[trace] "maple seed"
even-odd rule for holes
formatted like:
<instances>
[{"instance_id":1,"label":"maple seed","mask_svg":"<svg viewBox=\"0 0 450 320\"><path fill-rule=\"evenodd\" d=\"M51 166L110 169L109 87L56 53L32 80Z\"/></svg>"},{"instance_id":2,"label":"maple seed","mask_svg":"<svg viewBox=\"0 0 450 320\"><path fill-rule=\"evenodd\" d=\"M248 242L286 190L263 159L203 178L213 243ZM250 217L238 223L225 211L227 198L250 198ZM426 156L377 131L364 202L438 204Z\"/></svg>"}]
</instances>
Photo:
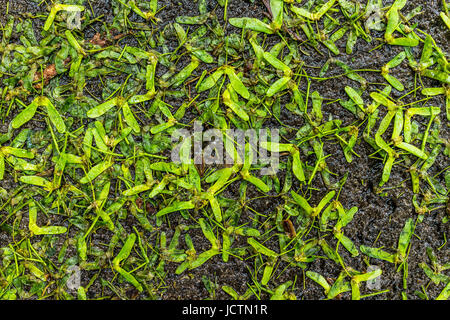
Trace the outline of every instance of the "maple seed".
<instances>
[{"instance_id":1,"label":"maple seed","mask_svg":"<svg viewBox=\"0 0 450 320\"><path fill-rule=\"evenodd\" d=\"M294 227L292 223L289 219L287 219L282 221L283 228L286 233L287 236L291 239L295 237L296 237L296 232Z\"/></svg>"}]
</instances>

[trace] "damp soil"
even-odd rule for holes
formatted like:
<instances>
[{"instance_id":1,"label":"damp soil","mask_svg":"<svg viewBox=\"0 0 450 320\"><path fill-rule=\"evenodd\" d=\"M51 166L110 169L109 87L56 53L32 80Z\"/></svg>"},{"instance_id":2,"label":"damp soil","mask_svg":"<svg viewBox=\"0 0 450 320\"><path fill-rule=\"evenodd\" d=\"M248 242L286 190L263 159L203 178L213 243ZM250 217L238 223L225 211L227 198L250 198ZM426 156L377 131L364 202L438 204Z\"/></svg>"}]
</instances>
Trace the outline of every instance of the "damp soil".
<instances>
[{"instance_id":1,"label":"damp soil","mask_svg":"<svg viewBox=\"0 0 450 320\"><path fill-rule=\"evenodd\" d=\"M326 159L330 170L340 177L349 172L348 178L339 198L345 208L359 207L353 221L344 229L358 249L360 245L383 247L387 250L396 247L399 235L407 218L417 216L411 201L413 194L406 169L394 168L387 186L393 187L382 195L377 192L377 185L383 169L382 161L368 157L375 151L362 139L355 149L358 155L351 164L347 163L341 148L338 144L325 144L325 153L334 155ZM165 267L166 275L161 295L150 297L143 294L136 296L131 285L121 282L136 299L154 298L159 299L231 299L220 287L226 285L232 287L242 295L253 281L249 270L254 271L254 258L242 260L231 256L227 263L223 262L221 256L217 255L202 266L179 275L174 274L178 264L167 262ZM444 262L450 261L448 244L443 245L450 236L450 224L441 222L446 213L444 209L439 209L426 216L423 222L417 225L408 258L407 295L409 299L418 299L414 293L430 281L419 266L420 262L428 262L426 247L441 248L437 253L438 259ZM325 259L317 259L304 269L289 267L283 261L278 269L283 271L272 279L273 288L289 280L297 280L293 291L298 299L325 299L322 288L305 276L304 272L311 269L327 278L335 279L342 269L337 264ZM359 39L352 55L345 55L345 39L337 43L341 53L338 58L354 69L379 69L402 49L388 46L372 51L381 41L383 34L373 33L372 44ZM423 13L413 19L420 29L430 34L442 49L449 48L450 35L438 18L441 6L441 0L410 0L403 11L408 12L420 4L423 8ZM372 264L379 266L383 271L381 278L381 289L390 291L366 299L401 299L403 288L403 273L396 270L396 266L386 262L365 257ZM178 15L198 15L197 4L191 0L158 0L165 8L158 14L161 29L165 24L173 22ZM268 11L261 1L228 0L228 17L264 17ZM352 80L342 77L338 79L312 83L311 92L317 89L327 102L340 98L347 99L344 89L346 85L352 85ZM0 8L6 8L6 3L10 2L9 13L19 17L45 11L45 5L38 6L36 2L24 0L0 0ZM258 212L269 217L274 216L277 206L283 204L282 198L273 197L252 200L247 204ZM323 105L324 118L340 119L345 126L352 123L357 119L336 102ZM319 70L329 57L326 49L322 48L323 56L311 51L311 55L302 57L312 76L318 76ZM110 0L89 0L96 17L103 14L103 20L107 23L113 20ZM361 253L358 257L351 257L346 250L340 250L346 264L358 270L364 271L368 268ZM405 61L397 68L403 70L395 75L407 87L414 87L414 74ZM209 249L209 244L199 228L190 232L195 247L198 253ZM369 92L382 88L376 84L385 82L381 76L370 72L361 74L370 82L363 96L366 101ZM285 124L298 128L302 126L304 120L282 108L280 119ZM185 222L182 217L173 215L169 219L169 223L164 223L160 228L171 239L174 227ZM317 203L328 190L318 175L312 183L319 190L310 202ZM108 231L99 230L92 238L92 245L101 245L108 242L112 234ZM107 294L114 297L114 292L105 292L97 280L89 289L88 298ZM232 183L222 196L238 200L239 196L239 183ZM443 170L448 166L447 158L438 158L432 169L435 174ZM215 10L221 22L224 10L213 0L208 0L208 10ZM202 280L204 275L218 286L213 295L209 294ZM130 215L122 224L128 232L138 222ZM432 98L431 103L445 110L445 101L442 95ZM435 297L444 287L432 285L427 288L428 295ZM99 26L94 24L84 32L86 39L91 39ZM241 215L243 223L250 221L254 218L252 212L244 209ZM96 272L82 271L82 285L87 283ZM114 276L111 270L104 269L98 277L111 280ZM0 229L0 246L4 246L11 239ZM87 83L91 92L100 94L99 83ZM260 194L250 185L246 198L251 199ZM440 86L437 82L423 77L425 87ZM403 102L407 103L421 98L420 94L408 96ZM449 139L448 128L443 124L441 135L444 139ZM264 244L277 251L278 243L274 241ZM342 70L330 68L328 75L341 74ZM392 96L397 99L404 94L393 89ZM35 28L42 28L42 20L34 19ZM330 236L325 239L332 245L336 245L335 238ZM2 186L7 189L16 187L12 182ZM344 293L341 299L350 299L350 293ZM261 299L270 298L269 294L262 292ZM228 26L227 31L240 32L233 27ZM275 39L268 38L266 43L276 43ZM441 120L445 122L445 111L441 115ZM181 236L181 248L186 248ZM4 22L5 16L1 14L0 21ZM199 116L186 114L191 119ZM23 219L22 223L26 226L27 220ZM312 230L311 235L318 231Z\"/></svg>"}]
</instances>

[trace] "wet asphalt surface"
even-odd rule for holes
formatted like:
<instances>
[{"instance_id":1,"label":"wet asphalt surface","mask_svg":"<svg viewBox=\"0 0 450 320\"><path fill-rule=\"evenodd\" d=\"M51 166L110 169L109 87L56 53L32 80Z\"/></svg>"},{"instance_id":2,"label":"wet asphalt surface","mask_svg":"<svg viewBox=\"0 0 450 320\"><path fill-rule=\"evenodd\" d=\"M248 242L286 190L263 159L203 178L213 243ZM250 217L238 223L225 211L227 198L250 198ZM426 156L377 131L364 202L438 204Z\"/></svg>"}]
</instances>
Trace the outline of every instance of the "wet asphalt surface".
<instances>
[{"instance_id":1,"label":"wet asphalt surface","mask_svg":"<svg viewBox=\"0 0 450 320\"><path fill-rule=\"evenodd\" d=\"M339 199L346 209L356 205L359 209L352 222L345 229L346 235L352 239L357 248L361 245L372 246L377 238L376 247L395 248L401 231L407 218L417 216L411 201L413 195L407 170L399 168L393 170L388 186L401 186L388 191L386 196L379 195L376 189L384 165L378 160L368 158L374 151L363 139L354 150L361 156L349 164L345 160L341 147L335 143L325 144L326 154L334 154L326 160L331 171L342 177L346 172L350 173ZM203 299L211 297L200 278L205 275L219 286L213 299L230 299L228 295L219 288L224 285L232 286L240 295L247 290L246 283L252 282L248 269L252 269L254 260L241 260L231 257L226 264L219 255L200 267L180 275L174 273L178 264L166 263L165 291L161 299ZM447 244L437 251L449 236L450 226L441 222L446 209L439 209L426 216L423 222L417 225L408 259L409 270L407 294L409 299L418 299L414 292L430 282L418 264L428 261L425 249L429 246L434 249L440 261L449 262L450 256ZM304 276L304 271L311 270L320 273L326 278L336 278L342 269L330 260L317 259L305 270L289 267L274 280L273 286L297 278L297 284L294 291L298 299L320 299L324 297L322 288ZM378 69L402 49L386 46L378 50L368 52L381 42L375 39L371 44L359 39L352 55L341 54L338 58L356 69ZM438 17L442 1L411 0L402 11L407 12L419 5L423 5L424 13L414 19L420 29L430 33L444 51L449 48L449 31L444 29ZM400 299L403 288L402 272L397 272L394 265L380 260L370 259L371 263L382 268L381 287L388 292L368 299ZM175 1L158 1L166 6L158 16L162 26L173 21L179 15L198 15L196 4L189 0ZM352 81L346 77L322 82L312 82L311 91L317 90L326 99L333 100L339 97L347 98L344 89L346 85L352 85ZM267 10L259 0L254 3L247 1L229 0L228 17L244 16L261 18ZM323 106L324 119L330 116L343 121L343 126L355 122L354 116L335 102ZM38 7L34 1L10 0L9 13L20 16L27 12L33 14L44 11L45 6ZM282 204L281 198L265 198L252 201L251 206L262 214L273 215L278 205ZM110 1L100 1L90 0L95 16L104 15L105 22L112 21ZM415 76L405 61L397 69L395 76L410 88ZM367 269L362 254L353 259L346 250L340 250L341 255L349 266L362 271ZM200 230L194 230L191 234L197 253L210 248ZM320 68L329 57L316 54L311 50L312 55L303 57L306 65ZM299 128L304 121L284 109L280 118L285 124ZM310 202L317 203L327 190L320 178L316 178L313 185L320 190ZM239 198L239 182L229 186L223 195L229 198ZM440 156L431 170L436 173L442 171L448 164L448 159ZM442 107L441 120L445 123L445 102L443 96L431 99L431 104ZM384 83L382 76L373 73L362 73L370 83ZM436 297L444 287L431 284L427 290L429 296ZM223 10L212 0L208 4L209 11L215 9L218 16L223 16ZM100 25L85 30L85 38L92 38ZM182 216L170 217L171 227L184 222ZM241 217L243 223L251 220L252 212L244 211ZM366 102L369 98L369 94L376 85L369 85L363 96ZM249 186L247 198L257 197L258 192ZM448 127L443 124L441 136L449 140ZM435 81L423 78L426 87L438 86ZM84 272L82 281L88 281L95 272ZM105 232L92 241L100 241L111 236ZM345 38L337 43L340 50L345 52ZM339 68L331 69L326 76L342 73ZM95 283L89 291L94 295L101 287ZM332 246L336 244L334 237L328 235L327 240ZM163 226L170 240L173 229ZM392 96L398 98L404 94L393 89ZM319 69L307 69L313 76L317 76ZM1 247L9 240L0 234ZM420 98L419 94L416 98L408 97L404 102L410 102ZM6 0L0 0L0 8L5 8ZM229 25L227 32L239 31ZM278 269L283 270L287 266L283 261ZM374 38L382 38L382 34L373 33ZM272 246L276 250L279 242L273 241ZM341 298L348 299L351 294L345 293ZM244 238L235 243L245 245ZM130 227L136 220L129 219ZM274 43L279 40L268 38ZM112 275L102 274L106 278ZM269 298L263 293L262 298ZM5 20L2 14L0 21Z\"/></svg>"}]
</instances>

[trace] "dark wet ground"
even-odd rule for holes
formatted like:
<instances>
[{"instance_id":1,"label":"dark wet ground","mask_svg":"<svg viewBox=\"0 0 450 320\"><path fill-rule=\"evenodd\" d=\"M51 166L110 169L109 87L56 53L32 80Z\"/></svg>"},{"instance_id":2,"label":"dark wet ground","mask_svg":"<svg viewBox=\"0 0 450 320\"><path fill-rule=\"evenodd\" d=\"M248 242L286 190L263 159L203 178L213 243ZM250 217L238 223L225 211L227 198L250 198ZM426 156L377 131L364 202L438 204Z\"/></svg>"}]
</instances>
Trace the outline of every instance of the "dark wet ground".
<instances>
[{"instance_id":1,"label":"dark wet ground","mask_svg":"<svg viewBox=\"0 0 450 320\"><path fill-rule=\"evenodd\" d=\"M353 220L345 229L346 233L353 241L357 248L361 245L383 247L387 250L396 247L399 235L407 218L416 216L411 200L413 195L407 171L398 167L393 170L388 186L398 186L387 191L385 196L378 195L375 189L381 176L383 165L380 161L367 157L375 151L362 140L355 150L361 157L348 164L345 160L341 147L336 144L325 144L325 152L334 155L326 160L331 171L342 177L346 172L350 173L339 199L346 209L356 205L359 209ZM246 283L253 283L248 269L253 270L254 258L244 261L231 257L225 264L219 254L202 266L178 276L174 272L178 264L166 263L165 292L161 299L204 299L210 297L201 279L204 275L218 285L213 298L226 299L231 298L219 288L227 284L241 294L247 290ZM418 299L414 292L430 281L418 264L428 260L425 249L429 246L435 249L441 246L449 237L450 225L441 223L446 211L442 209L431 212L416 229L408 259L409 268L407 293L409 299ZM359 38L351 57L342 54L338 57L354 69L378 69L401 50L387 45L372 52L368 52L380 43L378 39L369 44ZM418 28L431 34L441 48L445 51L449 48L449 31L444 29L439 17L441 0L414 0L409 2L403 11L407 12L419 5L423 5L424 13L413 20L418 23ZM298 299L323 299L323 289L306 277L301 268L287 268L283 262L277 270L283 272L274 276L273 287L289 280L297 279L295 293ZM402 272L396 272L396 266L380 260L370 259L371 263L380 266L383 271L381 288L390 291L368 299L400 299L403 288ZM167 6L158 16L161 20L161 25L171 22L179 15L198 15L197 6L192 0L158 1ZM325 82L313 82L311 91L317 90L326 99L347 98L343 87L354 84L351 80L342 77L337 80L329 80ZM229 0L228 17L248 16L260 18L267 9L257 0L253 4L249 1ZM320 273L326 278L336 278L342 269L330 260L318 259L305 269ZM345 125L355 122L354 116L336 103L323 106L324 119L331 115L335 118L342 120ZM250 201L249 205L261 214L274 215L276 207L283 202L276 197ZM17 15L42 11L45 6L38 7L33 1L10 0L9 13ZM106 21L112 21L110 1L89 0L96 16L104 14ZM367 268L362 254L352 259L346 250L339 250L346 264L362 272ZM414 75L405 61L396 69L404 71L395 74L407 87L413 87ZM209 245L200 230L192 230L191 234L197 253L207 249ZM303 57L307 66L321 67L329 57L316 54L311 50L312 55ZM292 116L290 112L282 112L280 120L289 125L299 127L303 120ZM233 183L223 195L231 199L239 196L239 183ZM327 190L319 177L312 183L321 190L311 202L316 203ZM440 157L432 168L434 173L442 171L448 164L448 158ZM437 253L438 259L444 262L450 261L450 254L446 243ZM361 73L370 83L383 83L384 79L373 73ZM443 285L437 286L432 284L427 289L429 296L434 297L443 289ZM94 244L112 236L105 230L105 234L98 233L93 239ZM211 0L208 9L215 9L219 17L223 16L223 9ZM444 99L440 96L433 99L431 103L444 109ZM181 217L171 216L169 225L174 226L184 222ZM245 210L242 214L242 222L251 221L253 214ZM366 101L369 93L380 86L370 84L363 97ZM442 124L441 137L449 139L447 126ZM426 87L439 86L434 81L422 78ZM90 288L89 295L101 289L101 285L96 283ZM86 38L91 38L96 31L95 26L86 32ZM249 199L259 195L250 187L247 195ZM163 224L162 230L166 231L170 240L173 230ZM339 74L343 71L336 68L330 70L327 75ZM345 37L338 44L341 51L345 51ZM404 94L393 89L392 96L398 98ZM3 246L8 239L0 234L0 245ZM334 237L330 236L326 239L332 246L336 243ZM311 67L308 71L314 76L320 71ZM83 275L88 280L96 273L87 272ZM410 102L419 99L419 94L416 98L408 97L404 102ZM135 221L131 217L126 228L130 228ZM6 0L0 0L0 8L5 8ZM374 34L374 38L382 38L382 34ZM445 111L440 118L445 123ZM276 250L279 244L274 241L273 246ZM260 298L269 298L264 292ZM349 299L349 292L342 296ZM106 279L112 275L102 274ZM244 241L238 238L237 245ZM185 242L180 238L182 248Z\"/></svg>"}]
</instances>

